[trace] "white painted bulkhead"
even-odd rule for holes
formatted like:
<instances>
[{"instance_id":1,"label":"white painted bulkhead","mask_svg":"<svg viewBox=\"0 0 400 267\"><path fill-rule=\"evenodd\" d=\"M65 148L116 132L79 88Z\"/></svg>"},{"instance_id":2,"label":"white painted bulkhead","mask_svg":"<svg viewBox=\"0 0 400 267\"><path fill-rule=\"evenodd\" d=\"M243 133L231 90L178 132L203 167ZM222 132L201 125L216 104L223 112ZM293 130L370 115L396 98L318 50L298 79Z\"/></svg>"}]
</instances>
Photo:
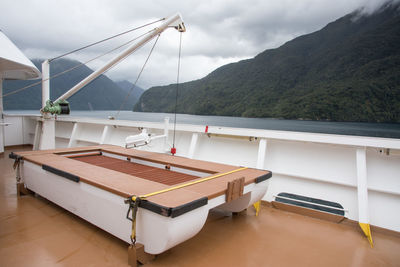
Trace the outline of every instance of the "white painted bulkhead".
<instances>
[{"instance_id":1,"label":"white painted bulkhead","mask_svg":"<svg viewBox=\"0 0 400 267\"><path fill-rule=\"evenodd\" d=\"M271 202L278 193L287 192L340 203L347 211L345 216L353 220L359 221L359 202L358 198L357 149L365 149L368 204L365 211L368 215L370 224L400 232L400 216L397 211L400 206L400 139L395 139L292 132L234 128L210 126L205 134L205 126L193 125L177 125L176 139L177 155L198 159L249 167L261 166L273 172L268 191L263 199ZM159 135L164 134L164 122L159 123L65 117L59 116L56 121L56 147L66 147L70 144L78 146L98 144L112 144L124 146L124 140L128 135L139 134L142 128L146 128L150 134ZM5 122L13 122L13 128L6 128L5 145L26 144L33 144L37 116L19 116L5 115ZM155 140L149 145L137 149L159 152L166 152L172 144L172 124L169 128L169 147L164 148L162 139ZM265 149L265 155L260 154L260 147ZM21 134L11 134L20 130ZM260 146L262 139L267 140Z\"/></svg>"}]
</instances>

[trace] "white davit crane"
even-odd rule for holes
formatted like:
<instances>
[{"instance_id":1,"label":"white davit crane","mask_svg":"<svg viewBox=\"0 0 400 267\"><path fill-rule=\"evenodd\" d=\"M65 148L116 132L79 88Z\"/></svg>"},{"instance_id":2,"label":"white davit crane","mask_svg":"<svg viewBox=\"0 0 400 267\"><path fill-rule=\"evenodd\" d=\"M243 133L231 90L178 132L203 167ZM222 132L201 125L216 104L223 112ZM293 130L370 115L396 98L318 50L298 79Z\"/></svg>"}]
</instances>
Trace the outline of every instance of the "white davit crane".
<instances>
[{"instance_id":1,"label":"white davit crane","mask_svg":"<svg viewBox=\"0 0 400 267\"><path fill-rule=\"evenodd\" d=\"M185 32L186 30L181 15L178 13L165 19L161 25L148 33L117 56L112 59L103 66L88 76L53 102L50 100L49 69L49 61L47 60L42 63L42 107L41 112L43 115L41 127L43 131L36 131L41 134L35 134L36 141L35 142L34 149L54 149L55 145L55 122L54 118L51 118L50 114L69 114L69 109L68 102L66 100L86 85L95 79L113 66L121 61L151 40L160 34L168 28L172 27L176 29L180 32ZM136 146L140 143L153 140L159 138L163 138L167 139L168 131L162 136L157 137L151 136L148 141L146 137L143 142L144 134L139 138L127 144L129 146Z\"/></svg>"},{"instance_id":2,"label":"white davit crane","mask_svg":"<svg viewBox=\"0 0 400 267\"><path fill-rule=\"evenodd\" d=\"M117 64L131 54L168 28L173 27L182 33L186 31L181 15L177 12L176 14L165 19L165 21L158 27L143 36L140 40L133 44L125 50L105 64L104 66L95 71L58 98L58 99L53 102L49 100L50 96L49 89L50 91L49 80L49 61L47 60L42 63L42 108L41 113L64 114L66 113L58 113L64 111L69 113L69 108L64 109L63 102L77 92L86 85L95 79L116 64ZM61 109L59 106L61 104Z\"/></svg>"}]
</instances>

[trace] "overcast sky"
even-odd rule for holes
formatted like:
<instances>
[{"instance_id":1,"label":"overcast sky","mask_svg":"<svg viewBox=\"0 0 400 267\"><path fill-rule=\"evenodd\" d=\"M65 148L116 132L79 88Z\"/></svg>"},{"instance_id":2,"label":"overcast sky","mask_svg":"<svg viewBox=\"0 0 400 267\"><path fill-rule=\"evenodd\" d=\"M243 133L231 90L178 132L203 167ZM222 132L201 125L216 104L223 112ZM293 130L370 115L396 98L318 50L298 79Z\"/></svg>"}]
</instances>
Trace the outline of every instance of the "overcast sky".
<instances>
[{"instance_id":1,"label":"overcast sky","mask_svg":"<svg viewBox=\"0 0 400 267\"><path fill-rule=\"evenodd\" d=\"M231 0L208 0L196 1L192 0L174 1L86 0L0 0L0 29L30 58L52 58L72 50L107 37L179 12L183 17L187 30L182 36L181 82L202 78L216 68L225 64L253 57L264 50L278 47L295 37L321 29L328 23L359 8L364 8L365 12L372 12L386 0ZM162 34L152 55L138 83L144 89L157 85L165 85L176 82L179 40L179 33L173 29L169 29ZM106 73L113 80L125 79L134 82L152 46L152 42ZM108 43L97 46L70 56L75 59L84 62L117 46L125 41L133 38L144 32L138 31ZM95 69L115 55L115 52L88 65ZM146 31L156 27L151 25Z\"/></svg>"}]
</instances>

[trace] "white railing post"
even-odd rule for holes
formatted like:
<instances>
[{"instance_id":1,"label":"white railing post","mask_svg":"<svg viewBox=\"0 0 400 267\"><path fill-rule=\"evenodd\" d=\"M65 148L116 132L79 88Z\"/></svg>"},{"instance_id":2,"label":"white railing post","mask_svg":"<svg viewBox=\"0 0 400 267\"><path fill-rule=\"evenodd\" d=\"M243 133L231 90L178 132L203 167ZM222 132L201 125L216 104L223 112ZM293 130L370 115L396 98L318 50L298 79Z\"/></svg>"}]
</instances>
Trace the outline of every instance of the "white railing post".
<instances>
[{"instance_id":1,"label":"white railing post","mask_svg":"<svg viewBox=\"0 0 400 267\"><path fill-rule=\"evenodd\" d=\"M193 158L197 143L198 139L198 135L199 135L198 133L194 133L193 132L191 141L188 154L188 158Z\"/></svg>"},{"instance_id":2,"label":"white railing post","mask_svg":"<svg viewBox=\"0 0 400 267\"><path fill-rule=\"evenodd\" d=\"M33 142L33 150L38 150L40 146L41 133L42 127L42 121L39 120L36 122L35 131Z\"/></svg>"},{"instance_id":3,"label":"white railing post","mask_svg":"<svg viewBox=\"0 0 400 267\"><path fill-rule=\"evenodd\" d=\"M169 117L165 117L164 120L164 137L165 135L164 142L164 151L169 151L168 143L169 139L168 141L169 133L169 122L170 118Z\"/></svg>"},{"instance_id":4,"label":"white railing post","mask_svg":"<svg viewBox=\"0 0 400 267\"><path fill-rule=\"evenodd\" d=\"M367 175L366 151L366 147L362 148L357 148L356 153L357 178L357 186L358 202L358 206L359 224L364 233L367 237L372 247L373 246L372 239L369 222L368 199Z\"/></svg>"},{"instance_id":5,"label":"white railing post","mask_svg":"<svg viewBox=\"0 0 400 267\"><path fill-rule=\"evenodd\" d=\"M77 137L79 129L79 123L75 122L73 126L73 127L70 138L69 142L68 147L71 147L76 146L77 142Z\"/></svg>"},{"instance_id":6,"label":"white railing post","mask_svg":"<svg viewBox=\"0 0 400 267\"><path fill-rule=\"evenodd\" d=\"M106 141L109 135L110 129L111 126L107 125L105 125L103 131L100 142L100 144L105 144Z\"/></svg>"},{"instance_id":7,"label":"white railing post","mask_svg":"<svg viewBox=\"0 0 400 267\"><path fill-rule=\"evenodd\" d=\"M258 152L257 163L256 168L259 169L264 169L264 165L266 152L267 144L267 139L261 138L263 139L260 139Z\"/></svg>"}]
</instances>

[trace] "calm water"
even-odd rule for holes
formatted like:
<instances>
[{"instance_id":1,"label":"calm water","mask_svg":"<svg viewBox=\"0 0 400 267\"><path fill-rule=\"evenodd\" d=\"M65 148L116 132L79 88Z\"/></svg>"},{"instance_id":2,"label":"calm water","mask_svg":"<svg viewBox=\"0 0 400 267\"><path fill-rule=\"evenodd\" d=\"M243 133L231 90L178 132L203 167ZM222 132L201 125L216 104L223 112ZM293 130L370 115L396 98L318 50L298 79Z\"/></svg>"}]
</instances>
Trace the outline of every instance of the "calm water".
<instances>
[{"instance_id":1,"label":"calm water","mask_svg":"<svg viewBox=\"0 0 400 267\"><path fill-rule=\"evenodd\" d=\"M186 124L220 126L244 128L263 129L291 131L337 134L395 138L400 138L400 124L380 123L337 122L315 121L283 120L264 118L247 118L235 117L213 116L201 116L197 115L177 114L177 123ZM160 113L147 113L139 112L121 111L117 119L128 120L141 121L162 122L165 117L170 117L170 122L174 121L174 114ZM70 116L91 117L107 119L110 116L116 116L116 111L72 111ZM39 114L39 111L5 111L5 113L12 114Z\"/></svg>"}]
</instances>

